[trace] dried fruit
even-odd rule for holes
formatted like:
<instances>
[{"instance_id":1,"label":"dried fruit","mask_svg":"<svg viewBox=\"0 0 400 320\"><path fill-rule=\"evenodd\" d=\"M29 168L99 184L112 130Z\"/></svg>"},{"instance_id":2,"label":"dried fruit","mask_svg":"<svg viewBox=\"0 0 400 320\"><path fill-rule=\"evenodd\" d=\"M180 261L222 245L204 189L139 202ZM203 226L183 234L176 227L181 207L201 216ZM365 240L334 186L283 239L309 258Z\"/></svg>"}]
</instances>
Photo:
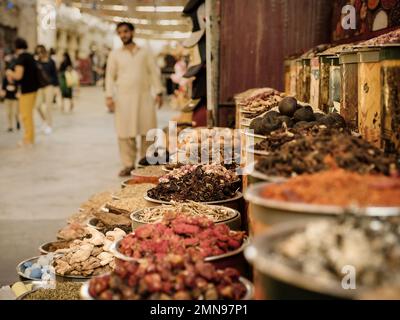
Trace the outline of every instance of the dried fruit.
<instances>
[{"instance_id":1,"label":"dried fruit","mask_svg":"<svg viewBox=\"0 0 400 320\"><path fill-rule=\"evenodd\" d=\"M120 244L119 251L123 254L127 256L139 259L155 255L162 256L171 253L183 254L189 250L193 254L203 259L205 257L219 255L237 249L242 245L244 238L244 232L231 231L225 224L214 224L213 221L205 217L197 216L190 216L171 212L165 216L162 222L154 224L150 224L142 226L136 229L134 233L130 234L123 239Z\"/></svg>"},{"instance_id":2,"label":"dried fruit","mask_svg":"<svg viewBox=\"0 0 400 320\"><path fill-rule=\"evenodd\" d=\"M224 270L216 270L212 264L194 260L190 255L183 255L169 254L162 258L157 257L153 257L137 262L127 262L119 261L115 270L110 276L95 278L90 281L89 286L89 292L94 299L105 300L117 299L126 300L146 300L150 299L167 300L196 300L200 299L213 300L223 299L238 300L244 297L246 293L246 288L239 280L239 273L234 269L228 268ZM182 263L177 264L172 262L178 258ZM117 285L110 285L113 283L117 283Z\"/></svg>"}]
</instances>

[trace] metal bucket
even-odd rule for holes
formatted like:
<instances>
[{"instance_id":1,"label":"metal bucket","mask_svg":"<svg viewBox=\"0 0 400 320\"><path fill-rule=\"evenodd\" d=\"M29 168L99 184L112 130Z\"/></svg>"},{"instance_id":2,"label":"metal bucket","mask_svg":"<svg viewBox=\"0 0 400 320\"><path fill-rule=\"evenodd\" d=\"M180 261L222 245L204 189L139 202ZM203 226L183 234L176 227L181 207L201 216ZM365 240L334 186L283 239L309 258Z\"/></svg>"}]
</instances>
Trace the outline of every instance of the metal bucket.
<instances>
[{"instance_id":1,"label":"metal bucket","mask_svg":"<svg viewBox=\"0 0 400 320\"><path fill-rule=\"evenodd\" d=\"M356 290L346 290L342 288L340 282L330 281L305 274L289 265L277 260L269 251L274 244L284 238L298 231L304 230L306 223L300 223L292 222L275 227L262 235L254 239L251 245L246 248L245 253L245 257L253 266L256 272L255 277L256 299L287 300L310 299L316 300L325 299L352 299L356 298Z\"/></svg>"},{"instance_id":2,"label":"metal bucket","mask_svg":"<svg viewBox=\"0 0 400 320\"><path fill-rule=\"evenodd\" d=\"M261 192L266 188L273 185L272 183L261 183L250 186L245 195L245 199L250 202L251 219L254 223L253 227L255 230L254 235L255 235L277 224L296 221L307 222L315 221L317 219L331 219L343 214L350 209L345 207L326 205L319 205L311 204L280 201L268 199L261 196ZM400 208L396 207L368 207L359 209L351 208L352 211L359 210L361 214L380 217L385 216L396 216L400 215Z\"/></svg>"}]
</instances>

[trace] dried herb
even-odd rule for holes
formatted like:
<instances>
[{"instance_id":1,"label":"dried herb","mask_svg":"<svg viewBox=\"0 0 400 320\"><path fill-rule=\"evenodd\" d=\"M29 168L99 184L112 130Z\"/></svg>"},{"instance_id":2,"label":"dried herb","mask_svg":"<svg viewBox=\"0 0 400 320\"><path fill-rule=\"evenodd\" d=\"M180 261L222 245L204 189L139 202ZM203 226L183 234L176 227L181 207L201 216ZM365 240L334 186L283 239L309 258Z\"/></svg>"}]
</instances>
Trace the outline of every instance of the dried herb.
<instances>
[{"instance_id":1,"label":"dried herb","mask_svg":"<svg viewBox=\"0 0 400 320\"><path fill-rule=\"evenodd\" d=\"M75 282L57 282L56 289L39 289L33 292L26 295L23 299L26 300L80 300L80 289L83 283Z\"/></svg>"},{"instance_id":2,"label":"dried herb","mask_svg":"<svg viewBox=\"0 0 400 320\"><path fill-rule=\"evenodd\" d=\"M139 168L134 170L133 173L135 176L152 177L159 177L163 175L164 173L162 169L162 166L145 166L147 167Z\"/></svg>"},{"instance_id":3,"label":"dried herb","mask_svg":"<svg viewBox=\"0 0 400 320\"><path fill-rule=\"evenodd\" d=\"M236 175L232 172L220 165L197 165L193 166L185 166L179 169L175 169L169 174L161 178L159 183L155 188L148 190L147 195L151 198L164 201L176 201L180 202L189 200L197 202L208 202L224 200L232 198L240 186L240 181Z\"/></svg>"},{"instance_id":4,"label":"dried herb","mask_svg":"<svg viewBox=\"0 0 400 320\"><path fill-rule=\"evenodd\" d=\"M386 175L395 174L399 171L399 167L398 155L390 154L386 154L363 139L343 133L335 132L328 130L324 130L315 136L311 135L296 139L284 144L274 152L261 158L256 165L257 170L267 175L289 177L302 174L319 172L333 167L337 167L364 174L367 173L381 173Z\"/></svg>"},{"instance_id":5,"label":"dried herb","mask_svg":"<svg viewBox=\"0 0 400 320\"><path fill-rule=\"evenodd\" d=\"M283 99L283 94L273 89L267 88L262 91L262 92L252 96L240 102L240 108L242 112L246 113L246 118L252 119L278 106L279 102Z\"/></svg>"},{"instance_id":6,"label":"dried herb","mask_svg":"<svg viewBox=\"0 0 400 320\"><path fill-rule=\"evenodd\" d=\"M334 135L340 133L345 133L349 132L345 129L329 129L325 126L321 125L311 125L298 129L287 129L283 128L275 131L268 135L266 137L263 141L255 145L255 150L263 151L267 152L271 152L279 150L285 144L294 140L299 139L305 136L317 136L324 132L327 134Z\"/></svg>"}]
</instances>

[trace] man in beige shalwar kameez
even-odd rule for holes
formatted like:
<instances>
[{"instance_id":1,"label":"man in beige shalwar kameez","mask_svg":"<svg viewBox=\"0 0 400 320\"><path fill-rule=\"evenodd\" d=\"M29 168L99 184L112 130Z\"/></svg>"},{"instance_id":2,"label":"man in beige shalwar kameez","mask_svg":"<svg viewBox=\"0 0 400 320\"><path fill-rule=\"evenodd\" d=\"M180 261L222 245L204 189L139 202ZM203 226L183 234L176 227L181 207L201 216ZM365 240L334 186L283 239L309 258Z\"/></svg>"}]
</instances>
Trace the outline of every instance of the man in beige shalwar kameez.
<instances>
[{"instance_id":1,"label":"man in beige shalwar kameez","mask_svg":"<svg viewBox=\"0 0 400 320\"><path fill-rule=\"evenodd\" d=\"M162 96L163 88L161 82L160 71L156 65L154 60L147 50L139 47L133 42L134 26L129 23L120 23L117 27L117 32L123 43L123 47L111 52L107 61L106 80L106 102L107 106L111 112L115 112L115 121L119 144L120 154L124 169L120 172L120 176L129 176L131 170L135 168L136 157L137 153L137 142L136 137L141 135L142 139L141 157L145 156L146 149L145 136L149 129L157 128L156 115L156 104L161 108L162 102ZM154 95L156 98L156 103L154 101Z\"/></svg>"}]
</instances>

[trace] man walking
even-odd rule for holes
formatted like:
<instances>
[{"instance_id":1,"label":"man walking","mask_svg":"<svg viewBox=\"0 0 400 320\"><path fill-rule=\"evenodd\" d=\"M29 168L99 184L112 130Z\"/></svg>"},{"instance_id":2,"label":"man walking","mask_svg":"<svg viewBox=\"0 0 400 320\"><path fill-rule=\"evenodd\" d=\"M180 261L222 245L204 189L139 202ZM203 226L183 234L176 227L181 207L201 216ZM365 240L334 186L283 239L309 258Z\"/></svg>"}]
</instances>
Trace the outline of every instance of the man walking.
<instances>
[{"instance_id":1,"label":"man walking","mask_svg":"<svg viewBox=\"0 0 400 320\"><path fill-rule=\"evenodd\" d=\"M145 156L146 149L145 136L148 130L156 128L157 124L156 119L156 103L160 108L162 104L162 96L163 88L161 82L160 71L148 51L140 47L133 42L134 32L134 26L129 23L123 22L117 25L117 32L123 43L123 47L110 53L107 63L106 78L106 104L110 112L115 112L115 120L121 158L124 168L120 173L120 177L129 176L131 172L135 167L138 145L136 137L141 136L141 157ZM154 95L156 100L154 104Z\"/></svg>"}]
</instances>

